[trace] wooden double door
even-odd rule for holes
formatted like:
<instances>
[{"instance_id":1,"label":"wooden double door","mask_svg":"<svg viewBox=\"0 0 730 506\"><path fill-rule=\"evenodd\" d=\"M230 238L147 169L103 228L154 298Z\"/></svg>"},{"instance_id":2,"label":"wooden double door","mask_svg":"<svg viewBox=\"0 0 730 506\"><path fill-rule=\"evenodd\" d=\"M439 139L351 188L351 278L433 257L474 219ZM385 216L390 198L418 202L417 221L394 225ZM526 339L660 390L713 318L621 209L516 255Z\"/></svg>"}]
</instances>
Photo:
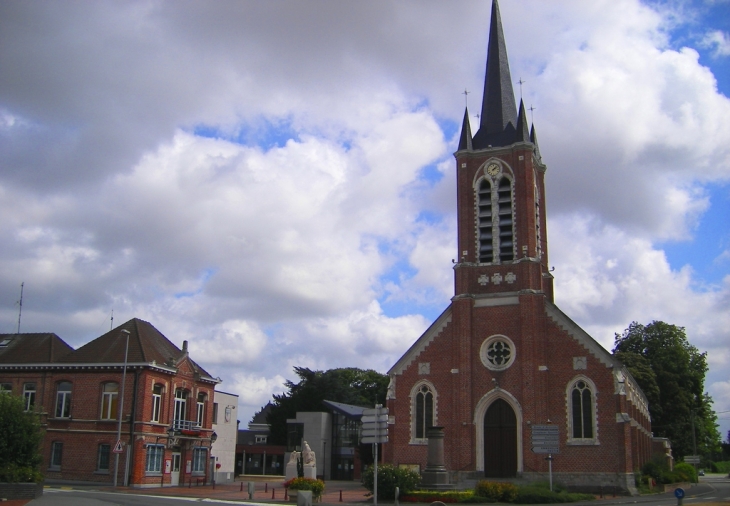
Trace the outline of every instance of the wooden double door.
<instances>
[{"instance_id":1,"label":"wooden double door","mask_svg":"<svg viewBox=\"0 0 730 506\"><path fill-rule=\"evenodd\" d=\"M484 463L485 477L504 478L515 477L517 473L517 420L513 409L507 402L498 398L487 410L484 419Z\"/></svg>"}]
</instances>

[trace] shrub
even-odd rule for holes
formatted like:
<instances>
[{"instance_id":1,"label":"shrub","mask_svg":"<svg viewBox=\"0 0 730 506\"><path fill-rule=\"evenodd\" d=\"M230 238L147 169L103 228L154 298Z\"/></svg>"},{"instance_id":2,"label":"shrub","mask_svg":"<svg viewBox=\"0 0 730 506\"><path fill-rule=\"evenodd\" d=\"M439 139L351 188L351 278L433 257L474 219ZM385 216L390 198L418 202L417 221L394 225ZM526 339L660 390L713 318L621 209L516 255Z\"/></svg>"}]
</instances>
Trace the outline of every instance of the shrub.
<instances>
[{"instance_id":1,"label":"shrub","mask_svg":"<svg viewBox=\"0 0 730 506\"><path fill-rule=\"evenodd\" d=\"M395 498L395 488L399 487L401 495L416 490L420 482L420 474L408 468L402 468L387 464L378 465L378 499L386 499L391 500ZM373 466L369 466L364 471L362 476L363 484L372 494L374 491L374 471Z\"/></svg>"},{"instance_id":2,"label":"shrub","mask_svg":"<svg viewBox=\"0 0 730 506\"><path fill-rule=\"evenodd\" d=\"M467 502L473 496L473 492L469 491L413 491L406 494L401 494L399 501L413 503L417 502L422 503L432 503L438 501L445 503Z\"/></svg>"},{"instance_id":3,"label":"shrub","mask_svg":"<svg viewBox=\"0 0 730 506\"><path fill-rule=\"evenodd\" d=\"M549 485L545 487L540 484L519 487L517 496L513 502L520 504L540 504L563 503L592 500L596 498L590 494L574 493L570 493L563 491L549 491Z\"/></svg>"},{"instance_id":4,"label":"shrub","mask_svg":"<svg viewBox=\"0 0 730 506\"><path fill-rule=\"evenodd\" d=\"M490 502L512 502L517 497L518 489L513 483L492 482L485 480L477 482L475 489L475 495L486 499Z\"/></svg>"},{"instance_id":5,"label":"shrub","mask_svg":"<svg viewBox=\"0 0 730 506\"><path fill-rule=\"evenodd\" d=\"M689 482L696 483L698 480L695 468L690 464L682 462L676 464L674 470L674 474L675 474L682 479L677 481L685 481Z\"/></svg>"},{"instance_id":6,"label":"shrub","mask_svg":"<svg viewBox=\"0 0 730 506\"><path fill-rule=\"evenodd\" d=\"M25 412L23 398L4 392L0 397L0 481L15 482L37 482L42 481L42 476L38 471L41 459L39 448L43 435L38 416L35 412Z\"/></svg>"},{"instance_id":7,"label":"shrub","mask_svg":"<svg viewBox=\"0 0 730 506\"><path fill-rule=\"evenodd\" d=\"M43 476L38 470L25 466L20 466L13 464L8 464L0 468L0 482L17 483L38 483L43 481Z\"/></svg>"},{"instance_id":8,"label":"shrub","mask_svg":"<svg viewBox=\"0 0 730 506\"><path fill-rule=\"evenodd\" d=\"M730 461L722 461L718 462L711 462L711 472L716 473L730 473Z\"/></svg>"},{"instance_id":9,"label":"shrub","mask_svg":"<svg viewBox=\"0 0 730 506\"><path fill-rule=\"evenodd\" d=\"M284 488L291 490L297 490L312 491L313 499L320 499L325 487L325 483L321 480L301 477L297 477L283 483Z\"/></svg>"}]
</instances>

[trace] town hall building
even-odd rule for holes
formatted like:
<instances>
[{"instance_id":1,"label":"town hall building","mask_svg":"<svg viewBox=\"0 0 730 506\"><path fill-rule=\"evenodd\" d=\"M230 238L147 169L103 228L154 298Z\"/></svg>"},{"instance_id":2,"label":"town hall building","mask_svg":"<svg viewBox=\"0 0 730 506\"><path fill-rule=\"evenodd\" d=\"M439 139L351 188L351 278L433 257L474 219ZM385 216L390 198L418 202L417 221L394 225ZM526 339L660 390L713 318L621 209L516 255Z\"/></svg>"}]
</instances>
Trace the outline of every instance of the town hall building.
<instances>
[{"instance_id":1,"label":"town hall building","mask_svg":"<svg viewBox=\"0 0 730 506\"><path fill-rule=\"evenodd\" d=\"M384 445L385 461L425 469L428 457L428 428L443 427L444 463L453 480L492 478L547 482L550 463L554 479L573 489L594 490L600 487L614 487L625 492L635 492L633 473L652 457L651 423L646 397L624 366L556 306L553 295L553 278L548 261L545 178L547 168L540 155L534 125L529 128L523 102L516 106L497 0L493 0L482 106L478 131L472 136L467 110L464 117L456 158L458 239L458 255L453 267L455 292L449 306L389 371L390 381L386 406L390 409L389 442ZM538 439L547 432L558 435L550 454Z\"/></svg>"}]
</instances>

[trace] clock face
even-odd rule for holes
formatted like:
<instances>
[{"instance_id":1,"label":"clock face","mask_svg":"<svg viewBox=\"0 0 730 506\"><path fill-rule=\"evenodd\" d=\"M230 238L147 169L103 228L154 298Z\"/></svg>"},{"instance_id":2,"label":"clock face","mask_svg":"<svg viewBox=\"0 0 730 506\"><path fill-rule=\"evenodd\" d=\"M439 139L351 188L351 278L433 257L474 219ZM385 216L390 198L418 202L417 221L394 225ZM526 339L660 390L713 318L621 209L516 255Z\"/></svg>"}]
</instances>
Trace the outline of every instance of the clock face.
<instances>
[{"instance_id":1,"label":"clock face","mask_svg":"<svg viewBox=\"0 0 730 506\"><path fill-rule=\"evenodd\" d=\"M491 163L487 168L487 173L492 176L493 176L497 175L500 171L500 166L495 163Z\"/></svg>"}]
</instances>

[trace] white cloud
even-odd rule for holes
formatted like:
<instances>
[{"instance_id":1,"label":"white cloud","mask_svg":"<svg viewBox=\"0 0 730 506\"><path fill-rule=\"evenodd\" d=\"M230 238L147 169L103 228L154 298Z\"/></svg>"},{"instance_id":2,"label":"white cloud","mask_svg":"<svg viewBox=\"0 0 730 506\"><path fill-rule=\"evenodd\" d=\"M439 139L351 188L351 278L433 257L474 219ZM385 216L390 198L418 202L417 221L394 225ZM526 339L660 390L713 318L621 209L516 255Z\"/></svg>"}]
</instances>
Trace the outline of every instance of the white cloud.
<instances>
[{"instance_id":1,"label":"white cloud","mask_svg":"<svg viewBox=\"0 0 730 506\"><path fill-rule=\"evenodd\" d=\"M489 3L451 2L340 3L315 1L278 10L275 4L248 2L215 5L158 3L71 5L21 3L0 5L0 32L14 44L0 44L0 212L0 324L6 333L16 330L19 283L25 280L24 330L54 331L77 346L108 330L112 308L117 323L136 316L150 321L178 345L187 338L196 361L225 380L221 389L240 394L244 413L264 405L297 365L318 368L365 366L385 371L430 322L421 313L446 307L453 288L450 259L456 258L454 150L467 86L471 113L479 110L489 14ZM547 171L550 256L556 267L556 302L607 346L631 320L661 319L687 327L692 343L711 352L710 393L729 410L720 372L727 368L729 282L711 287L699 282L692 265L671 268L659 244L666 241L692 241L700 219L714 211L704 185L730 180L730 100L717 91L717 81L692 48L675 49L669 30L683 18L634 0L560 1L525 0L501 4L513 79L523 78L526 105L535 105L535 122ZM707 29L704 43L719 56L727 55L727 33ZM428 165L445 176L435 184L421 176ZM228 141L193 135L206 130L223 134Z\"/></svg>"},{"instance_id":2,"label":"white cloud","mask_svg":"<svg viewBox=\"0 0 730 506\"><path fill-rule=\"evenodd\" d=\"M730 56L730 37L727 33L720 30L714 30L706 32L700 43L702 47L711 49L714 57Z\"/></svg>"}]
</instances>

